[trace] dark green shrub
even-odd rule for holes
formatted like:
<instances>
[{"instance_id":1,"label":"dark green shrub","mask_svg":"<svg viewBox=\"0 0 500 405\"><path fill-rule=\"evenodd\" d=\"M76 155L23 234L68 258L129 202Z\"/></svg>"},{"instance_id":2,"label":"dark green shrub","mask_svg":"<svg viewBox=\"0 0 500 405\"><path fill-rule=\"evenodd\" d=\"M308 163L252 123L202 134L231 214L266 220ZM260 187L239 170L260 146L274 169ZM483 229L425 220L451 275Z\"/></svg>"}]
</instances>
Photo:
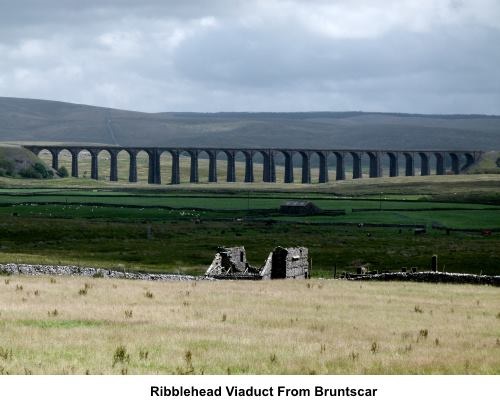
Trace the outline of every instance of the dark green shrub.
<instances>
[{"instance_id":1,"label":"dark green shrub","mask_svg":"<svg viewBox=\"0 0 500 405\"><path fill-rule=\"evenodd\" d=\"M129 362L130 356L127 352L125 346L118 346L113 356L113 367L118 363L122 363Z\"/></svg>"},{"instance_id":2,"label":"dark green shrub","mask_svg":"<svg viewBox=\"0 0 500 405\"><path fill-rule=\"evenodd\" d=\"M68 170L63 166L61 166L58 171L59 172L57 172L59 176L64 178L69 176Z\"/></svg>"},{"instance_id":3,"label":"dark green shrub","mask_svg":"<svg viewBox=\"0 0 500 405\"><path fill-rule=\"evenodd\" d=\"M19 175L24 178L28 178L41 179L43 178L42 175L31 166L31 167L24 168L19 171Z\"/></svg>"},{"instance_id":4,"label":"dark green shrub","mask_svg":"<svg viewBox=\"0 0 500 405\"><path fill-rule=\"evenodd\" d=\"M14 171L14 164L10 161L2 159L0 159L0 176L9 176L13 175Z\"/></svg>"},{"instance_id":5,"label":"dark green shrub","mask_svg":"<svg viewBox=\"0 0 500 405\"><path fill-rule=\"evenodd\" d=\"M20 176L26 178L45 179L54 177L53 176L53 172L51 170L47 170L47 168L41 163L37 162L31 166L20 170L19 173Z\"/></svg>"},{"instance_id":6,"label":"dark green shrub","mask_svg":"<svg viewBox=\"0 0 500 405\"><path fill-rule=\"evenodd\" d=\"M47 168L41 163L38 162L33 165L34 170L39 173L44 179L51 178L53 177L53 173L51 170L47 170Z\"/></svg>"}]
</instances>

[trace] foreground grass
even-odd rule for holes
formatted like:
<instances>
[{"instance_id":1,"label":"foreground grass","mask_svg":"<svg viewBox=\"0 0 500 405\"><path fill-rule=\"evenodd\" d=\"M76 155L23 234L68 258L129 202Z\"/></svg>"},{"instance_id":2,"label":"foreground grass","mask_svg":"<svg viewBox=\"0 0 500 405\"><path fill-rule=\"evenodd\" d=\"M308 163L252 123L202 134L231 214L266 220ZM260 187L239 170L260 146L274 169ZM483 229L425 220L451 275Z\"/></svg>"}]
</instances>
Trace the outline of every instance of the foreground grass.
<instances>
[{"instance_id":1,"label":"foreground grass","mask_svg":"<svg viewBox=\"0 0 500 405\"><path fill-rule=\"evenodd\" d=\"M200 374L252 373L261 374L334 374L338 373L387 374L397 373L408 374L448 373L453 374L498 374L500 370L499 312L500 298L497 288L484 286L395 283L363 283L335 280L318 280L258 282L178 282L162 283L69 277L17 277L0 278L0 372L14 374L120 374Z\"/></svg>"}]
</instances>

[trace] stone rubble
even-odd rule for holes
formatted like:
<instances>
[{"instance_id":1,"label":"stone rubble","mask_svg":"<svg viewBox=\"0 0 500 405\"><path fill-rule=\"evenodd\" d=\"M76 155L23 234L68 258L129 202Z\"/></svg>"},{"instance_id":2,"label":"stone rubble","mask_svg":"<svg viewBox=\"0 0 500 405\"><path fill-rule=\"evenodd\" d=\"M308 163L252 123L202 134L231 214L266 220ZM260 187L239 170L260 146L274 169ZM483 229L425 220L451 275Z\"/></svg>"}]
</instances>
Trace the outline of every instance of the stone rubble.
<instances>
[{"instance_id":1,"label":"stone rubble","mask_svg":"<svg viewBox=\"0 0 500 405\"><path fill-rule=\"evenodd\" d=\"M39 265L17 264L10 263L8 264L0 264L0 272L15 275L30 275L79 276L101 278L116 278L136 280L159 281L192 281L206 279L206 277L196 277L187 275L165 274L149 273L129 272L96 268L74 266L56 265Z\"/></svg>"}]
</instances>

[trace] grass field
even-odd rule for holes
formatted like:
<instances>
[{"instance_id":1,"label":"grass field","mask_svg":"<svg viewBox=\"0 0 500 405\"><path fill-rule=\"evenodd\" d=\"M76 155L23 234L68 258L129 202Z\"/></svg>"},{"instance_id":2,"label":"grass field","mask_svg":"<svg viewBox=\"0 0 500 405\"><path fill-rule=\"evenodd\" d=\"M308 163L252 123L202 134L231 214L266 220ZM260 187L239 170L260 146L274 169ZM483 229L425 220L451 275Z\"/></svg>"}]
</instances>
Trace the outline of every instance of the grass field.
<instances>
[{"instance_id":1,"label":"grass field","mask_svg":"<svg viewBox=\"0 0 500 405\"><path fill-rule=\"evenodd\" d=\"M56 219L3 216L0 225L0 262L9 262L43 264L72 264L144 271L202 274L211 262L217 246L245 246L251 263L256 266L262 265L270 250L277 246L308 246L313 263L312 275L330 277L336 265L338 271L353 271L357 266L365 265L374 270L391 270L414 266L422 269L429 268L431 255L439 254L440 270L473 273L500 274L500 234L485 237L478 232L453 232L449 235L440 230L430 230L424 235L414 235L413 229L385 228L359 228L355 226L277 222L279 223L216 220L199 222L188 219L155 220L146 217L141 222L108 217L94 220L72 219ZM148 239L147 226L151 227L152 239Z\"/></svg>"},{"instance_id":2,"label":"grass field","mask_svg":"<svg viewBox=\"0 0 500 405\"><path fill-rule=\"evenodd\" d=\"M335 280L277 281L269 282L173 282L163 283L69 277L16 277L0 277L0 372L4 374L120 374L209 374L244 373L269 374L499 374L500 370L500 312L500 296L497 288L484 286L415 284L407 283L363 283Z\"/></svg>"},{"instance_id":3,"label":"grass field","mask_svg":"<svg viewBox=\"0 0 500 405\"><path fill-rule=\"evenodd\" d=\"M414 199L423 197L432 198L438 198L444 201L454 201L461 202L468 200L475 202L483 202L489 200L497 203L500 202L500 175L494 174L430 176L368 178L339 181L331 181L325 184L302 184L297 182L293 184L273 183L225 183L227 182L193 184L187 183L179 185L149 185L143 181L138 183L99 181L92 180L87 178L71 178L47 180L41 180L0 177L0 192L26 191L33 192L47 190L96 190L165 193L175 191L191 191L237 193L257 191L293 193L306 193L329 194L340 196L358 196L362 197L377 196L397 196Z\"/></svg>"},{"instance_id":4,"label":"grass field","mask_svg":"<svg viewBox=\"0 0 500 405\"><path fill-rule=\"evenodd\" d=\"M379 183L398 187L399 181L360 181L357 195L324 192L320 187L287 190L271 189L217 188L204 186L178 188L160 187L120 188L104 187L109 183L95 182L97 187L70 187L65 180L20 182L0 190L0 262L43 264L73 264L146 271L200 274L208 267L217 246L245 245L252 264L260 266L274 246L308 246L313 260L313 276L331 276L336 265L338 272L351 271L360 265L366 265L373 270L390 270L413 266L428 269L431 255L439 254L440 267L450 271L495 274L500 274L500 235L497 231L490 236L481 236L481 229L500 229L500 207L490 202L491 192L486 189L498 179L493 175L475 176L446 176L444 181L464 188L475 180L477 184L484 183L486 191L473 193L478 201L464 202L460 199L444 202L446 194L454 186L444 187L446 192L438 193L439 187L434 184L433 194L420 194L420 188L403 190L394 188L393 193L375 194ZM328 213L312 216L279 215L278 208L283 201L306 198L326 210L342 210L345 214ZM414 235L412 227L423 225L428 229L426 235ZM360 223L393 225L387 228L365 226L358 227ZM432 226L446 227L465 231L454 231L449 234ZM152 231L153 239L147 239L149 226ZM427 186L437 179L429 176ZM71 180L72 184L86 180Z\"/></svg>"}]
</instances>

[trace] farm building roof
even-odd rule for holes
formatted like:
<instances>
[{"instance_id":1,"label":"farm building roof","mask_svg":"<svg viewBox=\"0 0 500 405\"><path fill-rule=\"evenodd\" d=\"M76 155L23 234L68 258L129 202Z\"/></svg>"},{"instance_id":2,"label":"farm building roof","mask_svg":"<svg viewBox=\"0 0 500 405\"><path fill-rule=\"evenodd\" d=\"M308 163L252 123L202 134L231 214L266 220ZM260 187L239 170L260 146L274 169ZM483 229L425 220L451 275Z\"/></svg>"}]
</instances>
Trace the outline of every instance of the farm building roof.
<instances>
[{"instance_id":1,"label":"farm building roof","mask_svg":"<svg viewBox=\"0 0 500 405\"><path fill-rule=\"evenodd\" d=\"M313 204L309 201L288 201L280 205L282 206L293 207L304 207L308 205L309 204Z\"/></svg>"}]
</instances>

